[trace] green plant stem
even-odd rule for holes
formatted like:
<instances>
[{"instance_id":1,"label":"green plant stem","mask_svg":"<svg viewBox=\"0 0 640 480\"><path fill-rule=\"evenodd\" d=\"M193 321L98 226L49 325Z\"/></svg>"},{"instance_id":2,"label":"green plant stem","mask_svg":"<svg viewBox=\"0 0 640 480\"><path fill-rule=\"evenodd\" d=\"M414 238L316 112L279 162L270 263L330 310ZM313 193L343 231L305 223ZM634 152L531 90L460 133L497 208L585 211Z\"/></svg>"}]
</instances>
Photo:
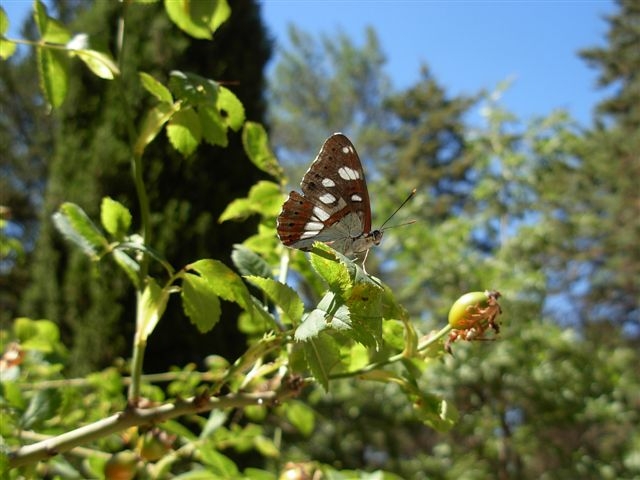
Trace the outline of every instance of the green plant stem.
<instances>
[{"instance_id":1,"label":"green plant stem","mask_svg":"<svg viewBox=\"0 0 640 480\"><path fill-rule=\"evenodd\" d=\"M143 339L141 334L140 327L141 322L137 322L137 330L134 338L133 353L131 365L131 382L128 391L128 400L129 404L135 406L140 398L140 389L143 366L144 354L146 347L146 339ZM137 303L141 302L142 292L137 292ZM138 308L138 315L140 315L141 308Z\"/></svg>"},{"instance_id":2,"label":"green plant stem","mask_svg":"<svg viewBox=\"0 0 640 480\"><path fill-rule=\"evenodd\" d=\"M405 353L401 352L384 360L370 364L358 370L347 372L343 372L332 375L328 378L333 379L356 377L382 368L390 364L400 361L406 357ZM451 331L452 327L448 324L434 335L430 336L418 344L418 351L422 351L428 348L437 342Z\"/></svg>"},{"instance_id":3,"label":"green plant stem","mask_svg":"<svg viewBox=\"0 0 640 480\"><path fill-rule=\"evenodd\" d=\"M150 210L148 196L144 185L143 172L142 153L136 153L134 147L138 133L135 128L126 95L127 90L124 79L124 53L126 40L125 29L126 5L119 19L117 41L117 60L122 74L116 78L118 91L123 108L125 122L131 148L131 168L140 210L141 224L143 242L146 246L151 241ZM131 381L128 392L128 400L131 405L135 405L140 395L140 385L144 355L146 347L146 339L143 339L140 330L142 323L139 317L144 310L140 304L142 300L142 293L146 286L146 280L148 272L149 256L147 252L143 252L142 258L140 262L139 285L137 296L137 306L136 331L133 348L131 372Z\"/></svg>"}]
</instances>

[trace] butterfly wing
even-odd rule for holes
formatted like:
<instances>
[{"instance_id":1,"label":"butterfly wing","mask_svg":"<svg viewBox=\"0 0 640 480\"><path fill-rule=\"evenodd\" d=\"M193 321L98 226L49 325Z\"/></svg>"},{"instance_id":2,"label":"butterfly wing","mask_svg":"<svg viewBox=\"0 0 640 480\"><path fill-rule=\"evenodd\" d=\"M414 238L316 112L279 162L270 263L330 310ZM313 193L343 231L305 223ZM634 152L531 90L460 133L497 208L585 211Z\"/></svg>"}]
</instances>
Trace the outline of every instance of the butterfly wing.
<instances>
[{"instance_id":1,"label":"butterfly wing","mask_svg":"<svg viewBox=\"0 0 640 480\"><path fill-rule=\"evenodd\" d=\"M355 253L353 247L355 241L370 232L371 224L370 202L363 169L355 148L346 136L336 133L326 140L316 158L303 177L301 184L303 194L291 192L278 218L277 225L278 236L285 245L307 251L315 241L330 243L335 249L347 255Z\"/></svg>"}]
</instances>

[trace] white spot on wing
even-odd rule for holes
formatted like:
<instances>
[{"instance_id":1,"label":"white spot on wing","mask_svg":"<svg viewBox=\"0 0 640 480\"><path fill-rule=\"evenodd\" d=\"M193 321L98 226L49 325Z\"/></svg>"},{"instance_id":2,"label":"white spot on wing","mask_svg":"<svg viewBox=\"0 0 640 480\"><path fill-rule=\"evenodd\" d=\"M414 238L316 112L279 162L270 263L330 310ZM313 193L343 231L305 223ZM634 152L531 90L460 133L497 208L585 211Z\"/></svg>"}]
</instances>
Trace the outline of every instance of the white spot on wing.
<instances>
[{"instance_id":1,"label":"white spot on wing","mask_svg":"<svg viewBox=\"0 0 640 480\"><path fill-rule=\"evenodd\" d=\"M354 194L351 196L351 200L356 202L360 202L364 200L363 199L360 195L356 194Z\"/></svg>"},{"instance_id":2,"label":"white spot on wing","mask_svg":"<svg viewBox=\"0 0 640 480\"><path fill-rule=\"evenodd\" d=\"M338 173L341 178L345 180L356 180L360 178L359 172L349 167L343 166L338 169Z\"/></svg>"},{"instance_id":3,"label":"white spot on wing","mask_svg":"<svg viewBox=\"0 0 640 480\"><path fill-rule=\"evenodd\" d=\"M300 240L302 240L314 237L320 232L317 231L306 231L300 236Z\"/></svg>"},{"instance_id":4,"label":"white spot on wing","mask_svg":"<svg viewBox=\"0 0 640 480\"><path fill-rule=\"evenodd\" d=\"M353 151L351 147L349 146L345 146L342 148L342 152L346 154L351 153L353 153Z\"/></svg>"},{"instance_id":5,"label":"white spot on wing","mask_svg":"<svg viewBox=\"0 0 640 480\"><path fill-rule=\"evenodd\" d=\"M327 220L330 216L330 214L325 211L321 208L317 206L313 208L313 212L315 216L319 221L323 221Z\"/></svg>"},{"instance_id":6,"label":"white spot on wing","mask_svg":"<svg viewBox=\"0 0 640 480\"><path fill-rule=\"evenodd\" d=\"M322 185L325 187L333 187L335 186L335 182L329 178L324 178L322 181Z\"/></svg>"},{"instance_id":7,"label":"white spot on wing","mask_svg":"<svg viewBox=\"0 0 640 480\"><path fill-rule=\"evenodd\" d=\"M336 197L333 195L329 193L325 193L319 197L319 200L325 204L331 204L335 202L336 201Z\"/></svg>"},{"instance_id":8,"label":"white spot on wing","mask_svg":"<svg viewBox=\"0 0 640 480\"><path fill-rule=\"evenodd\" d=\"M304 228L306 233L309 231L316 231L316 233L320 231L324 226L324 224L320 222L309 222L307 223L306 223Z\"/></svg>"}]
</instances>

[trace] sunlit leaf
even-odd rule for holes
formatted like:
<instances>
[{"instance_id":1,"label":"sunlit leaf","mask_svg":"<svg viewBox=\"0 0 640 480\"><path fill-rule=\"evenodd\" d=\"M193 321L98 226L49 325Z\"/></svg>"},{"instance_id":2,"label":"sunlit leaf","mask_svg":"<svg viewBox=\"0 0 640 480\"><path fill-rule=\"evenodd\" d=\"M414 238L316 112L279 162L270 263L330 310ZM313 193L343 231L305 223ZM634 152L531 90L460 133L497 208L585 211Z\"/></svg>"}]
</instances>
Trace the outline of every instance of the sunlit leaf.
<instances>
[{"instance_id":1,"label":"sunlit leaf","mask_svg":"<svg viewBox=\"0 0 640 480\"><path fill-rule=\"evenodd\" d=\"M169 104L173 104L173 97L171 93L168 88L164 86L161 82L157 80L152 76L144 72L140 72L139 76L142 86L150 93L154 96L161 102Z\"/></svg>"},{"instance_id":2,"label":"sunlit leaf","mask_svg":"<svg viewBox=\"0 0 640 480\"><path fill-rule=\"evenodd\" d=\"M224 147L228 146L227 129L225 123L217 109L209 106L200 106L198 109L202 130L203 137L207 143Z\"/></svg>"},{"instance_id":3,"label":"sunlit leaf","mask_svg":"<svg viewBox=\"0 0 640 480\"><path fill-rule=\"evenodd\" d=\"M65 52L39 47L37 50L37 57L40 85L47 101L53 108L59 107L63 102L66 97L68 89L68 57Z\"/></svg>"},{"instance_id":4,"label":"sunlit leaf","mask_svg":"<svg viewBox=\"0 0 640 480\"><path fill-rule=\"evenodd\" d=\"M246 122L243 129L242 136L243 147L253 164L261 170L271 175L280 181L284 181L284 173L282 168L275 157L269 146L268 137L265 129L261 124L253 122Z\"/></svg>"},{"instance_id":5,"label":"sunlit leaf","mask_svg":"<svg viewBox=\"0 0 640 480\"><path fill-rule=\"evenodd\" d=\"M253 303L247 287L238 274L237 274L223 263L217 260L203 259L188 265L187 270L195 271L210 284L210 288L219 296L225 300L237 303L243 308L250 312L253 310Z\"/></svg>"},{"instance_id":6,"label":"sunlit leaf","mask_svg":"<svg viewBox=\"0 0 640 480\"><path fill-rule=\"evenodd\" d=\"M33 320L22 317L14 320L13 329L14 334L19 341L22 347L26 350L35 350L45 353L50 353L54 351L60 339L59 327L54 323L48 320Z\"/></svg>"},{"instance_id":7,"label":"sunlit leaf","mask_svg":"<svg viewBox=\"0 0 640 480\"><path fill-rule=\"evenodd\" d=\"M232 130L237 131L241 128L245 119L245 114L244 107L235 94L230 90L223 86L219 86L217 106L225 122Z\"/></svg>"},{"instance_id":8,"label":"sunlit leaf","mask_svg":"<svg viewBox=\"0 0 640 480\"><path fill-rule=\"evenodd\" d=\"M17 44L4 39L0 37L0 59L6 60L12 56L15 52L17 48Z\"/></svg>"},{"instance_id":9,"label":"sunlit leaf","mask_svg":"<svg viewBox=\"0 0 640 480\"><path fill-rule=\"evenodd\" d=\"M103 79L110 80L114 79L118 75L120 74L119 68L110 56L104 53L93 50L85 49L87 50L75 50L73 53L84 62L91 71L97 76Z\"/></svg>"},{"instance_id":10,"label":"sunlit leaf","mask_svg":"<svg viewBox=\"0 0 640 480\"><path fill-rule=\"evenodd\" d=\"M281 208L282 196L279 186L273 182L263 180L255 184L250 190L247 198L236 199L230 203L219 217L219 222L223 222L232 219L243 219L254 214L259 214L265 217L275 217Z\"/></svg>"},{"instance_id":11,"label":"sunlit leaf","mask_svg":"<svg viewBox=\"0 0 640 480\"><path fill-rule=\"evenodd\" d=\"M57 229L69 240L81 248L86 254L95 259L108 248L108 243L106 239L95 225L78 205L68 202L63 204L53 216L53 222Z\"/></svg>"},{"instance_id":12,"label":"sunlit leaf","mask_svg":"<svg viewBox=\"0 0 640 480\"><path fill-rule=\"evenodd\" d=\"M202 138L202 132L200 120L197 114L191 109L177 111L171 118L167 126L167 135L173 147L186 157L195 151Z\"/></svg>"},{"instance_id":13,"label":"sunlit leaf","mask_svg":"<svg viewBox=\"0 0 640 480\"><path fill-rule=\"evenodd\" d=\"M156 327L165 310L169 295L168 291L160 287L152 277L147 280L147 285L144 290L138 301L138 306L137 319L138 323L137 330L142 340L146 340Z\"/></svg>"},{"instance_id":14,"label":"sunlit leaf","mask_svg":"<svg viewBox=\"0 0 640 480\"><path fill-rule=\"evenodd\" d=\"M109 197L104 197L101 204L101 222L106 231L115 237L122 238L128 231L131 225L132 217L130 212L125 206Z\"/></svg>"},{"instance_id":15,"label":"sunlit leaf","mask_svg":"<svg viewBox=\"0 0 640 480\"><path fill-rule=\"evenodd\" d=\"M178 109L177 105L173 105L165 103L161 103L150 109L144 119L134 146L134 153L139 156L142 156L145 148L158 134L166 122L170 120L172 116Z\"/></svg>"},{"instance_id":16,"label":"sunlit leaf","mask_svg":"<svg viewBox=\"0 0 640 480\"><path fill-rule=\"evenodd\" d=\"M57 20L49 16L45 4L39 0L34 1L34 20L37 26L41 36L41 39L46 42L64 45L70 40L72 36L69 30Z\"/></svg>"},{"instance_id":17,"label":"sunlit leaf","mask_svg":"<svg viewBox=\"0 0 640 480\"><path fill-rule=\"evenodd\" d=\"M0 35L5 35L9 29L10 24L8 16L6 12L2 6L0 6Z\"/></svg>"},{"instance_id":18,"label":"sunlit leaf","mask_svg":"<svg viewBox=\"0 0 640 480\"><path fill-rule=\"evenodd\" d=\"M304 310L304 306L302 301L296 292L289 286L276 281L272 279L254 276L247 276L247 280L261 289L275 304L281 308L286 323L295 325L299 322Z\"/></svg>"},{"instance_id":19,"label":"sunlit leaf","mask_svg":"<svg viewBox=\"0 0 640 480\"><path fill-rule=\"evenodd\" d=\"M194 274L186 273L183 277L182 293L181 291L183 307L185 313L200 332L207 332L212 329L219 320L221 311L219 299L210 282L206 279Z\"/></svg>"},{"instance_id":20,"label":"sunlit leaf","mask_svg":"<svg viewBox=\"0 0 640 480\"><path fill-rule=\"evenodd\" d=\"M352 280L346 265L346 260L340 260L340 254L321 242L315 242L310 258L311 263L314 269L328 284L330 289L346 298L350 295L350 291L352 284Z\"/></svg>"}]
</instances>

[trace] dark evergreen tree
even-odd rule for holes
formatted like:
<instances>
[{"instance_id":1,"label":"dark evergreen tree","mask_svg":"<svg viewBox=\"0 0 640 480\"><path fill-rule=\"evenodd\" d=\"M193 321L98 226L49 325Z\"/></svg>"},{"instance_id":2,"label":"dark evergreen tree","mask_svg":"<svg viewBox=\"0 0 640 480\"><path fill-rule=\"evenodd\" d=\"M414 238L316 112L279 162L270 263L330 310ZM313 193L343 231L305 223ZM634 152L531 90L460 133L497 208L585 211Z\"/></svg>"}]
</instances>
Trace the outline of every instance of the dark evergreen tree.
<instances>
[{"instance_id":1,"label":"dark evergreen tree","mask_svg":"<svg viewBox=\"0 0 640 480\"><path fill-rule=\"evenodd\" d=\"M464 132L465 128L463 117L477 100L471 97L449 97L443 86L439 85L425 64L421 69L421 77L419 81L404 91L398 92L386 100L385 109L390 112L392 120L389 132L385 138L385 149L389 152L387 161L381 164L381 170L385 178L399 180L427 191L433 203L426 212L432 220L450 215L461 211L473 185L471 176L472 172L471 157L465 154Z\"/></svg>"},{"instance_id":2,"label":"dark evergreen tree","mask_svg":"<svg viewBox=\"0 0 640 480\"><path fill-rule=\"evenodd\" d=\"M608 18L609 28L606 46L583 50L580 55L599 71L599 86L615 88L610 96L597 106L597 126L588 133L588 143L582 153L585 171L589 176L589 185L576 185L575 194L582 199L581 211L588 209L594 217L590 226L584 222L575 225L576 238L580 239L581 260L583 264L583 279L590 286L585 294L579 295L580 309L586 319L600 323L593 335L600 337L608 325L624 326L626 332L640 342L640 250L637 245L640 234L640 154L640 49L640 4L632 0L619 0L619 11Z\"/></svg>"},{"instance_id":3,"label":"dark evergreen tree","mask_svg":"<svg viewBox=\"0 0 640 480\"><path fill-rule=\"evenodd\" d=\"M614 87L613 94L598 105L597 111L605 117L610 117L615 120L617 124L632 132L637 130L640 120L640 55L640 4L634 0L618 0L619 11L607 18L610 26L607 38L607 44L603 47L595 47L582 50L579 54L591 65L599 70L598 84L602 87Z\"/></svg>"},{"instance_id":4,"label":"dark evergreen tree","mask_svg":"<svg viewBox=\"0 0 640 480\"><path fill-rule=\"evenodd\" d=\"M164 81L172 69L187 71L228 83L244 104L248 119L262 121L265 107L263 97L263 69L270 55L270 46L256 3L247 0L233 3L231 17L216 33L213 41L194 40L177 29L161 11L161 4L124 5L108 2L97 2L77 17L73 29L89 33L94 47L115 52L117 18L125 7L126 23L132 29L125 31L121 81L105 82L82 70L72 77L68 100L56 115L58 119L40 235L33 265L33 284L25 296L23 303L25 314L48 317L60 324L72 349L76 371L84 371L104 365L125 352L125 339L130 338L135 317L132 288L114 266L104 262L99 265L100 275L96 275L82 254L69 249L53 230L49 217L64 200L78 203L94 218L98 218L100 201L104 195L116 198L136 213L137 209L130 169L126 118L122 105L123 98L132 106L137 124L151 100L131 72L144 71ZM231 199L245 195L252 184L262 176L246 159L237 134L230 136L230 148L201 147L191 158L183 159L161 135L148 148L143 159L145 180L153 213L153 231L147 240L178 268L198 258L213 257L228 261L231 246L254 230L256 225L227 223L218 226L216 219ZM207 335L200 335L184 316L179 305L170 302L166 315L155 332L147 354L147 370L164 369L169 365L201 360L206 354L215 353L231 357L243 346L243 338L237 333L234 310L230 309L216 328Z\"/></svg>"}]
</instances>

